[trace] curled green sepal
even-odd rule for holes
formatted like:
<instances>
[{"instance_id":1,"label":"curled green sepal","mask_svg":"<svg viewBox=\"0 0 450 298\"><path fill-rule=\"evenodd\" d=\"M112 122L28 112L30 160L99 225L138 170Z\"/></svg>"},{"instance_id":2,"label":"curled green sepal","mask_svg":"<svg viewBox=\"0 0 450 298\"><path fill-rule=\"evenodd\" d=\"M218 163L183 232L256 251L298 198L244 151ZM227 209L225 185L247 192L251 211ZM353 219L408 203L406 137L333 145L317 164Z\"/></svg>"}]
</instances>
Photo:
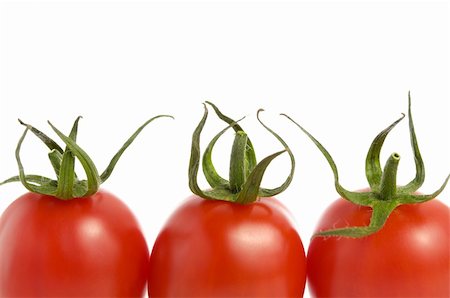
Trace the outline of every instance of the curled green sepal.
<instances>
[{"instance_id":1,"label":"curled green sepal","mask_svg":"<svg viewBox=\"0 0 450 298\"><path fill-rule=\"evenodd\" d=\"M24 171L23 165L20 158L20 152L22 144L28 132L29 128L27 127L19 140L15 153L16 159L18 165L19 171L19 176L8 179L1 183L2 184L10 182L20 181L25 187L28 191L49 195L56 195L57 183L50 183L51 179L45 177L41 177L37 175L26 175Z\"/></svg>"},{"instance_id":2,"label":"curled green sepal","mask_svg":"<svg viewBox=\"0 0 450 298\"><path fill-rule=\"evenodd\" d=\"M398 123L404 119L405 115L403 113L402 116L376 136L371 145L368 152L366 159L366 176L370 186L372 190L377 190L380 184L382 175L382 169L380 163L380 154L382 146L386 138L389 133Z\"/></svg>"},{"instance_id":3,"label":"curled green sepal","mask_svg":"<svg viewBox=\"0 0 450 298\"><path fill-rule=\"evenodd\" d=\"M62 155L60 167L58 171L57 170L58 166L51 160L53 166L54 163L55 172L64 173L63 175L56 174L60 180L58 184L57 190L55 196L61 198L66 199L70 199L73 194L73 190L75 182L75 156L70 148L66 146L66 149ZM70 138L75 144L78 131L78 124L81 116L76 118L71 131L69 135L69 140Z\"/></svg>"},{"instance_id":4,"label":"curled green sepal","mask_svg":"<svg viewBox=\"0 0 450 298\"><path fill-rule=\"evenodd\" d=\"M250 139L248 139L247 144L245 148L245 159L248 164L248 172L249 172L256 166L257 162L254 148L252 143ZM237 122L241 121L240 120L236 122L234 120L229 117L225 115L212 103L208 101L205 102L210 105L214 110L219 118L228 124L232 126L232 127L236 133L244 131L240 125Z\"/></svg>"},{"instance_id":5,"label":"curled green sepal","mask_svg":"<svg viewBox=\"0 0 450 298\"><path fill-rule=\"evenodd\" d=\"M290 172L288 176L282 185L276 188L272 189L260 188L259 191L259 196L263 197L267 197L274 196L284 191L289 186L292 181L295 170L295 159L293 154L289 147L283 139L271 129L262 122L259 116L260 112L264 111L263 109L259 109L257 113L257 118L258 120L273 136L277 138L280 143L284 146L285 150L288 154L291 162L291 168Z\"/></svg>"},{"instance_id":6,"label":"curled green sepal","mask_svg":"<svg viewBox=\"0 0 450 298\"><path fill-rule=\"evenodd\" d=\"M225 115L212 103L208 101L205 102L212 107L219 118L231 126L227 127L212 140L206 149L203 155L203 159L202 164L205 177L212 188L222 185L228 185L228 181L224 179L217 174L211 160L212 152L214 146L217 141L220 137L228 128L232 127L236 134L236 138L243 137L247 138L246 145L243 149L244 156L242 157L245 163L244 176L246 178L255 167L257 163L255 152L253 145L250 139L244 132L243 128L237 123L240 121L246 117L244 117L236 121ZM231 177L235 170L230 169L230 180L235 179ZM232 163L237 163L231 159L230 168L233 167ZM239 150L237 147L232 150ZM236 187L237 192L239 187ZM238 134L242 134L239 137Z\"/></svg>"},{"instance_id":7,"label":"curled green sepal","mask_svg":"<svg viewBox=\"0 0 450 298\"><path fill-rule=\"evenodd\" d=\"M221 131L214 137L205 150L202 161L202 168L207 181L210 185L212 189L204 190L200 189L197 182L198 171L200 166L200 136L206 121L208 113L207 105L204 105L204 115L194 131L192 139L190 164L189 167L189 185L192 192L206 199L230 201L242 204L247 204L256 201L258 197L265 197L272 196L281 192L288 187L292 179L295 166L295 161L291 151L285 142L273 131L261 122L259 115L262 110L259 110L257 114L258 119L263 126L283 144L284 150L275 153L264 158L260 163L256 163L256 159L253 146L247 135L237 122L221 113L219 109L209 101L207 103L212 106L219 118L229 125ZM214 146L217 141L229 128L235 129L235 139L231 151L229 181L218 175L212 162L212 151ZM288 177L281 187L273 189L265 189L260 187L261 182L265 171L272 160L287 151L291 159L292 168Z\"/></svg>"},{"instance_id":8,"label":"curled green sepal","mask_svg":"<svg viewBox=\"0 0 450 298\"><path fill-rule=\"evenodd\" d=\"M20 181L29 191L42 194L54 196L64 200L91 195L98 191L100 184L106 181L112 172L120 157L143 129L147 125L155 119L162 117L174 117L166 115L160 115L150 119L137 129L135 133L129 138L114 156L103 173L99 175L96 167L91 159L88 155L76 142L78 130L78 123L81 117L76 118L69 136L65 135L52 124L48 122L51 127L66 145L65 151L53 140L36 128L19 120L26 128L19 141L16 150L16 158L19 170L19 175L3 181L0 185L7 183ZM56 180L37 175L26 175L20 157L20 152L22 144L28 131L33 132L50 150L48 155L57 177ZM79 180L75 172L75 159L79 160L85 172L86 180Z\"/></svg>"},{"instance_id":9,"label":"curled green sepal","mask_svg":"<svg viewBox=\"0 0 450 298\"><path fill-rule=\"evenodd\" d=\"M411 144L414 154L416 169L416 174L414 179L405 186L397 186L396 178L398 165L400 160L400 154L394 153L389 157L383 170L381 169L379 159L382 146L387 135L404 117L404 115L389 126L376 136L371 145L366 158L366 176L370 186L369 190L365 192L356 192L348 191L340 185L337 167L329 152L307 131L287 115L282 114L294 123L309 137L322 153L328 162L334 175L335 187L338 193L345 199L350 201L355 204L370 207L372 211L370 222L368 226L346 227L317 232L314 236L330 236L359 238L368 236L375 233L381 229L394 209L403 204L423 203L436 197L443 191L450 178L450 174L446 179L440 188L432 194L426 195L416 194L415 192L423 183L425 176L424 164L419 150L413 123L411 109L411 100L408 94L408 111L410 138Z\"/></svg>"},{"instance_id":10,"label":"curled green sepal","mask_svg":"<svg viewBox=\"0 0 450 298\"><path fill-rule=\"evenodd\" d=\"M422 185L425 179L425 169L423 160L420 153L416 136L413 121L411 109L411 97L409 91L408 96L408 114L410 138L410 142L413 150L416 170L416 174L414 179L406 185L399 187L403 193L410 193L414 192L419 189Z\"/></svg>"},{"instance_id":11,"label":"curled green sepal","mask_svg":"<svg viewBox=\"0 0 450 298\"><path fill-rule=\"evenodd\" d=\"M232 127L233 123L225 128L214 137L208 145L203 155L202 164L202 168L206 179L209 184L212 188L222 187L226 187L228 185L228 181L220 176L217 172L212 162L212 153L214 146L219 138L230 128ZM245 118L242 118L236 122L238 122ZM250 165L247 167L250 168ZM206 112L207 114L207 109Z\"/></svg>"},{"instance_id":12,"label":"curled green sepal","mask_svg":"<svg viewBox=\"0 0 450 298\"><path fill-rule=\"evenodd\" d=\"M26 127L32 132L51 150L48 155L55 172L58 177L62 160L62 156L64 152L64 150L54 141L44 133L43 132L28 124L23 122L22 120L18 119L19 123ZM72 131L74 130L73 128Z\"/></svg>"},{"instance_id":13,"label":"curled green sepal","mask_svg":"<svg viewBox=\"0 0 450 298\"><path fill-rule=\"evenodd\" d=\"M305 129L292 119L292 118L285 114L280 114L287 118L300 128L313 142L319 149L325 157L329 164L332 170L334 177L335 187L338 193L344 198L356 204L366 206L370 206L372 200L374 195L369 192L352 192L344 188L339 182L339 176L337 167L333 159L330 154L317 139L313 136Z\"/></svg>"},{"instance_id":14,"label":"curled green sepal","mask_svg":"<svg viewBox=\"0 0 450 298\"><path fill-rule=\"evenodd\" d=\"M372 213L369 226L347 227L342 228L338 228L330 230L320 231L314 235L314 237L321 236L329 236L342 237L359 238L364 237L377 232L382 228L391 213L399 204L394 201L374 201L371 207L372 209Z\"/></svg>"}]
</instances>

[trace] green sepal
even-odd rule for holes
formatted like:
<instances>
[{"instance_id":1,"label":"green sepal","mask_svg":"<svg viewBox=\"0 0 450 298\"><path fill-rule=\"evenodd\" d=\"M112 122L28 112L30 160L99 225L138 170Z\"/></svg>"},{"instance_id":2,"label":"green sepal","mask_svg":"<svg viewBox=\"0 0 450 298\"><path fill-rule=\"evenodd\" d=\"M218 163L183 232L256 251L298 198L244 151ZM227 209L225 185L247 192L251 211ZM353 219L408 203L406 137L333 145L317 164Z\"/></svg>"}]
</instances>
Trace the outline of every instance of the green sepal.
<instances>
[{"instance_id":1,"label":"green sepal","mask_svg":"<svg viewBox=\"0 0 450 298\"><path fill-rule=\"evenodd\" d=\"M55 196L62 199L69 199L73 197L73 190L75 182L75 157L72 153L69 146L67 146L65 151L62 156L61 163L57 176L58 176L58 184L57 191ZM81 116L76 118L71 131L69 137L75 144L78 131L78 124Z\"/></svg>"},{"instance_id":2,"label":"green sepal","mask_svg":"<svg viewBox=\"0 0 450 298\"><path fill-rule=\"evenodd\" d=\"M225 187L225 188L229 185L229 181L221 177L217 172L213 164L212 159L212 151L217 141L228 129L232 127L232 124L231 124L218 133L211 141L208 145L203 155L202 162L202 167L204 175L208 183L212 188ZM237 121L237 122L241 121L243 118Z\"/></svg>"},{"instance_id":3,"label":"green sepal","mask_svg":"<svg viewBox=\"0 0 450 298\"><path fill-rule=\"evenodd\" d=\"M402 204L407 204L422 203L433 199L439 195L445 188L450 178L450 174L445 180L443 184L440 187L440 188L431 194L425 195L413 194L401 192L401 195L398 195L398 201Z\"/></svg>"},{"instance_id":4,"label":"green sepal","mask_svg":"<svg viewBox=\"0 0 450 298\"><path fill-rule=\"evenodd\" d=\"M115 167L120 158L125 151L132 143L145 127L150 123L156 119L164 117L170 118L174 119L174 117L170 115L158 115L148 120L137 129L133 134L122 146L119 150L113 157L107 167L102 173L100 176L100 181L104 182L109 178Z\"/></svg>"},{"instance_id":5,"label":"green sepal","mask_svg":"<svg viewBox=\"0 0 450 298\"><path fill-rule=\"evenodd\" d=\"M382 169L380 163L380 152L386 138L389 133L398 123L404 119L405 115L404 113L401 117L389 126L376 136L371 145L368 152L366 159L366 177L370 187L374 190L378 190L381 180L382 174Z\"/></svg>"},{"instance_id":6,"label":"green sepal","mask_svg":"<svg viewBox=\"0 0 450 298\"><path fill-rule=\"evenodd\" d=\"M243 204L251 203L257 200L258 196L260 196L260 185L262 181L263 176L268 166L271 162L273 160L278 156L287 151L283 150L268 156L258 163L254 170L252 171L242 189L239 194L235 202Z\"/></svg>"},{"instance_id":7,"label":"green sepal","mask_svg":"<svg viewBox=\"0 0 450 298\"><path fill-rule=\"evenodd\" d=\"M371 145L366 160L366 176L371 189L367 192L356 192L348 191L340 185L337 167L329 152L307 131L287 115L282 114L295 124L309 137L322 153L328 162L334 175L335 187L338 193L345 199L350 201L355 204L370 207L372 210L372 215L368 226L356 227L349 227L333 229L319 232L313 236L328 236L358 238L365 237L373 234L382 229L386 221L394 209L403 204L409 204L422 203L431 200L440 194L444 189L450 178L450 174L440 188L432 194L426 195L421 195L414 193L423 183L425 176L424 164L419 149L412 119L410 94L408 94L408 111L410 138L411 144L414 154L416 169L416 175L414 179L405 186L397 186L396 175L397 177L397 169L400 157L397 153L393 153L386 162L385 168L381 170L379 158L381 149L385 139L388 134L404 117L404 115L389 126L376 136Z\"/></svg>"},{"instance_id":8,"label":"green sepal","mask_svg":"<svg viewBox=\"0 0 450 298\"><path fill-rule=\"evenodd\" d=\"M59 177L62 160L62 154L58 151L54 149L47 154L57 177Z\"/></svg>"},{"instance_id":9,"label":"green sepal","mask_svg":"<svg viewBox=\"0 0 450 298\"><path fill-rule=\"evenodd\" d=\"M409 120L410 142L413 150L416 172L415 178L405 186L400 186L399 191L406 193L411 193L417 191L422 185L425 179L425 168L423 160L420 153L416 136L413 121L411 110L411 97L409 91L408 96L408 110Z\"/></svg>"},{"instance_id":10,"label":"green sepal","mask_svg":"<svg viewBox=\"0 0 450 298\"><path fill-rule=\"evenodd\" d=\"M384 225L389 216L392 212L399 204L394 201L374 201L370 207L372 208L372 213L369 226L352 227L338 228L324 231L320 231L312 236L314 237L323 236L345 237L354 238L358 238L365 237L369 235L373 234L379 231Z\"/></svg>"},{"instance_id":11,"label":"green sepal","mask_svg":"<svg viewBox=\"0 0 450 298\"><path fill-rule=\"evenodd\" d=\"M155 119L161 117L174 117L166 115L161 115L152 118L144 123L125 143L112 159L103 174L99 175L95 165L85 151L79 146L76 143L78 128L78 123L81 117L78 117L75 121L69 136L65 135L49 122L48 123L58 136L62 139L66 146L64 152L59 145L46 135L34 127L19 120L26 128L19 141L15 153L20 175L8 179L0 183L0 185L7 183L20 181L29 191L42 194L54 196L61 199L69 199L88 196L93 194L98 191L100 184L104 182L110 175L120 157L146 125ZM48 155L57 177L56 180L37 175L26 175L20 157L20 150L28 130L32 131L51 151ZM75 170L75 157L79 160L86 174L86 180L78 180Z\"/></svg>"},{"instance_id":12,"label":"green sepal","mask_svg":"<svg viewBox=\"0 0 450 298\"><path fill-rule=\"evenodd\" d=\"M29 182L40 186L42 185L49 184L54 184L54 187L56 187L56 181L42 176L36 175L25 175L25 179ZM14 182L21 182L20 177L21 176L14 176L0 183L0 185L3 184Z\"/></svg>"},{"instance_id":13,"label":"green sepal","mask_svg":"<svg viewBox=\"0 0 450 298\"><path fill-rule=\"evenodd\" d=\"M37 175L26 175L21 161L19 152L21 147L29 128L26 128L20 139L17 145L15 155L16 153L16 159L19 169L19 175L10 178L0 183L0 185L12 182L21 182L29 191L42 193L43 194L53 195L56 193L57 183L53 180L49 178Z\"/></svg>"},{"instance_id":14,"label":"green sepal","mask_svg":"<svg viewBox=\"0 0 450 298\"><path fill-rule=\"evenodd\" d=\"M209 144L203 156L202 165L203 171L206 178L212 189L202 190L198 185L197 178L200 165L200 136L206 121L208 113L206 105L204 105L204 113L202 118L194 131L192 138L191 153L189 168L189 186L192 192L197 195L206 199L221 200L239 203L246 204L256 201L258 197L267 196L279 193L286 189L292 179L295 163L292 153L284 141L275 133L260 121L258 110L258 119L263 126L279 140L285 148L283 151L277 152L263 159L260 163L256 163L256 159L253 146L247 135L242 129L237 122L221 113L219 109L211 103L206 102L213 107L219 118L229 125L219 132L212 140ZM214 146L217 141L229 128L233 128L236 133L231 155L230 164L230 181L227 180L218 175L212 162L212 151ZM264 172L273 159L286 151L288 151L291 159L292 167L290 174L283 185L272 190L268 189L262 189L260 186Z\"/></svg>"},{"instance_id":15,"label":"green sepal","mask_svg":"<svg viewBox=\"0 0 450 298\"><path fill-rule=\"evenodd\" d=\"M47 122L55 132L68 147L63 155L63 163L64 161L64 154L74 154L71 156L65 157L70 159L74 156L78 159L82 166L85 172L87 180L87 187L85 192L82 196L88 196L93 194L97 192L102 182L99 175L94 163L88 155L81 147L77 145L75 141L68 137L63 134L50 122ZM71 164L67 164L65 168L61 167L61 171L71 171ZM67 181L58 181L58 185L63 184ZM60 180L61 176L66 177L69 175L67 173L63 176L60 172ZM66 199L68 197L58 197L62 199ZM62 166L64 165L62 162ZM72 190L69 191L72 192Z\"/></svg>"},{"instance_id":16,"label":"green sepal","mask_svg":"<svg viewBox=\"0 0 450 298\"><path fill-rule=\"evenodd\" d=\"M309 132L296 122L292 118L285 114L280 114L286 117L302 130L313 142L317 146L324 156L329 164L332 170L334 177L335 187L337 191L343 198L348 200L356 204L366 206L370 206L372 200L375 195L370 192L353 192L346 189L339 183L339 175L337 167L333 159L330 154L317 139L312 136Z\"/></svg>"},{"instance_id":17,"label":"green sepal","mask_svg":"<svg viewBox=\"0 0 450 298\"><path fill-rule=\"evenodd\" d=\"M25 174L23 165L20 158L20 152L22 144L24 140L29 129L27 126L19 141L15 151L16 160L18 165L19 171L19 180L24 186L28 190L32 192L55 196L57 188L57 184L53 183L47 183L50 179L45 177L41 177L36 175L27 175ZM10 182L18 181L14 177L3 181L0 185ZM40 181L44 181L44 183L39 183ZM32 178L28 181L27 178Z\"/></svg>"},{"instance_id":18,"label":"green sepal","mask_svg":"<svg viewBox=\"0 0 450 298\"><path fill-rule=\"evenodd\" d=\"M62 199L69 199L73 197L73 189L75 181L75 157L70 150L66 150L63 155L60 172L57 190L55 196Z\"/></svg>"},{"instance_id":19,"label":"green sepal","mask_svg":"<svg viewBox=\"0 0 450 298\"><path fill-rule=\"evenodd\" d=\"M216 199L232 202L236 200L238 194L230 191L229 181L222 178L216 172L211 160L212 150L215 143L225 131L232 127L233 123L218 133L213 139L208 146L208 148L203 157L203 171L208 182L212 188L207 190L203 190L199 187L197 179L200 162L201 151L200 148L200 136L206 122L208 114L208 110L205 104L203 104L204 108L204 114L193 133L191 147L191 153L188 171L189 183L189 187L193 193L205 199L215 200Z\"/></svg>"},{"instance_id":20,"label":"green sepal","mask_svg":"<svg viewBox=\"0 0 450 298\"><path fill-rule=\"evenodd\" d=\"M36 128L18 119L19 123L24 126L26 127L38 137L49 149L50 150L55 150L61 154L61 157L64 152L64 150L54 141L44 133Z\"/></svg>"},{"instance_id":21,"label":"green sepal","mask_svg":"<svg viewBox=\"0 0 450 298\"><path fill-rule=\"evenodd\" d=\"M199 186L197 180L198 173L200 162L200 135L202 131L205 124L207 118L208 112L207 108L204 103L204 113L202 118L193 133L191 145L191 153L189 165L188 169L189 185L190 188L193 193L206 199L213 199L213 197L205 193Z\"/></svg>"},{"instance_id":22,"label":"green sepal","mask_svg":"<svg viewBox=\"0 0 450 298\"><path fill-rule=\"evenodd\" d=\"M261 187L258 194L261 197L269 197L277 195L287 189L292 181L294 175L295 169L295 159L293 154L291 150L285 141L276 133L261 121L259 115L264 109L259 109L257 113L257 118L261 125L267 130L282 144L285 149L283 152L286 151L290 157L291 167L290 172L287 177L283 184L276 188L272 189L263 188Z\"/></svg>"},{"instance_id":23,"label":"green sepal","mask_svg":"<svg viewBox=\"0 0 450 298\"><path fill-rule=\"evenodd\" d=\"M57 176L59 178L59 174L62 160L62 156L64 152L64 150L54 141L44 133L36 128L18 119L19 123L24 126L28 128L36 136L48 147L50 151L49 154L49 158L52 165Z\"/></svg>"},{"instance_id":24,"label":"green sepal","mask_svg":"<svg viewBox=\"0 0 450 298\"><path fill-rule=\"evenodd\" d=\"M245 149L245 160L247 161L248 173L252 171L255 167L257 163L255 151L252 143L250 139L248 139L247 145ZM237 122L241 121L235 121L229 117L225 115L212 103L208 101L205 102L210 105L214 110L217 116L222 120L228 124L231 125L235 132L237 133L240 131L244 131L241 126L237 123Z\"/></svg>"}]
</instances>

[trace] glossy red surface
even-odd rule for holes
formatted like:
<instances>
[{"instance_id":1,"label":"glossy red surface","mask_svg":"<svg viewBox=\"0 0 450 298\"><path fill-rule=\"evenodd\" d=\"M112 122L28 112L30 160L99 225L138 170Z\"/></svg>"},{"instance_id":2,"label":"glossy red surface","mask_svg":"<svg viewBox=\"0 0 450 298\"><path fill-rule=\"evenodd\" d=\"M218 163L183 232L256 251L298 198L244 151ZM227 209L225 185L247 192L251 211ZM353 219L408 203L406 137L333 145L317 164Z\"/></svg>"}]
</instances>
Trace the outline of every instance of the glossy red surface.
<instances>
[{"instance_id":1,"label":"glossy red surface","mask_svg":"<svg viewBox=\"0 0 450 298\"><path fill-rule=\"evenodd\" d=\"M404 205L397 207L389 217L384 227L378 233L359 239L355 239L340 237L317 237L312 239L308 252L308 283L311 294L316 297L450 297L450 242L450 228L449 207L436 199L425 203ZM368 225L371 214L371 208L358 206L343 199L338 199L325 212L316 230L320 230L349 226L357 226Z\"/></svg>"},{"instance_id":2,"label":"glossy red surface","mask_svg":"<svg viewBox=\"0 0 450 298\"><path fill-rule=\"evenodd\" d=\"M28 193L20 197L7 208L0 219L0 297L22 296L27 297L69 296L88 297L107 297L128 296L141 297L145 289L148 261L148 249L143 235L135 218L124 204L110 193L101 191L89 197L63 201L50 196Z\"/></svg>"},{"instance_id":3,"label":"glossy red surface","mask_svg":"<svg viewBox=\"0 0 450 298\"><path fill-rule=\"evenodd\" d=\"M193 195L181 205L170 218L158 236L151 255L149 277L149 295L153 297L269 297L302 296L304 291L306 263L304 250L299 236L286 209L275 198L261 198L257 202L245 205L213 200L205 200Z\"/></svg>"}]
</instances>

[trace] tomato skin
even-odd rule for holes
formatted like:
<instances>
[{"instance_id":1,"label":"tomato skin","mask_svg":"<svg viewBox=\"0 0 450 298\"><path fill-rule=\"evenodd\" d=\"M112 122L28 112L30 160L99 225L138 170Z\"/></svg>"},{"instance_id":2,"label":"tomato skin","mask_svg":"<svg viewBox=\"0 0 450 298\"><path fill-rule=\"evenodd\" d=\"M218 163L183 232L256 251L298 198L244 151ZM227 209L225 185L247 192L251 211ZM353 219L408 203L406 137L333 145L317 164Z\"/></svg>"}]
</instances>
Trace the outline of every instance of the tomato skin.
<instances>
[{"instance_id":1,"label":"tomato skin","mask_svg":"<svg viewBox=\"0 0 450 298\"><path fill-rule=\"evenodd\" d=\"M376 233L366 237L358 239L330 237L316 237L312 239L308 251L308 284L311 294L316 297L450 297L450 257L450 227L449 222L450 216L449 207L435 199L424 203L401 205L394 210L381 230ZM371 210L367 207L358 206L343 199L338 199L325 211L316 231L339 227L368 225L371 214Z\"/></svg>"},{"instance_id":2,"label":"tomato skin","mask_svg":"<svg viewBox=\"0 0 450 298\"><path fill-rule=\"evenodd\" d=\"M66 297L70 296L87 297L142 297L145 289L148 261L148 250L146 242L136 220L125 204L111 194L101 190L92 196L64 201L50 196L32 193L28 193L15 200L4 212L0 220L0 297L46 297L53 296Z\"/></svg>"},{"instance_id":3,"label":"tomato skin","mask_svg":"<svg viewBox=\"0 0 450 298\"><path fill-rule=\"evenodd\" d=\"M194 195L186 200L169 219L157 238L151 254L150 263L148 290L151 297L275 297L302 297L304 289L306 274L306 260L302 243L286 209L275 198L261 198L256 202L245 205L216 200L206 200Z\"/></svg>"}]
</instances>

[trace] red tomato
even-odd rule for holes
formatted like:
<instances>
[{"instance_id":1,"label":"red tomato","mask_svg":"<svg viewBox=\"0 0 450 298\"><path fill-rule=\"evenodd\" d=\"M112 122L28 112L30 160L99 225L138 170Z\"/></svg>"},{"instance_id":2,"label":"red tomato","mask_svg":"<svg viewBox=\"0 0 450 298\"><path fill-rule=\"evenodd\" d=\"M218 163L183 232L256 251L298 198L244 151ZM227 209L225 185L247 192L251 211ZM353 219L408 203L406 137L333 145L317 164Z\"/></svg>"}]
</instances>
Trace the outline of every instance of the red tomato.
<instances>
[{"instance_id":1,"label":"red tomato","mask_svg":"<svg viewBox=\"0 0 450 298\"><path fill-rule=\"evenodd\" d=\"M245 205L218 200L206 200L193 194L170 218L156 240L150 259L149 282L148 288L150 297L271 297L302 297L305 285L306 263L302 242L287 210L275 198L261 198L253 203Z\"/></svg>"},{"instance_id":2,"label":"red tomato","mask_svg":"<svg viewBox=\"0 0 450 298\"><path fill-rule=\"evenodd\" d=\"M435 199L421 204L407 204L399 206L392 212L383 228L376 233L369 236L357 239L342 237L316 237L312 239L308 252L308 282L311 294L318 297L450 297L450 227L449 220L450 216L449 207ZM343 199L338 199L326 211L317 227L317 231L349 226L368 226L372 209L356 205Z\"/></svg>"},{"instance_id":3,"label":"red tomato","mask_svg":"<svg viewBox=\"0 0 450 298\"><path fill-rule=\"evenodd\" d=\"M54 296L65 297L69 296L86 297L112 297L127 296L142 297L145 288L148 262L148 247L136 220L129 210L121 201L111 194L101 190L92 196L63 201L50 196L32 193L25 194L12 203L5 211L0 220L0 297L23 296L21 297L39 296L43 297Z\"/></svg>"}]
</instances>

